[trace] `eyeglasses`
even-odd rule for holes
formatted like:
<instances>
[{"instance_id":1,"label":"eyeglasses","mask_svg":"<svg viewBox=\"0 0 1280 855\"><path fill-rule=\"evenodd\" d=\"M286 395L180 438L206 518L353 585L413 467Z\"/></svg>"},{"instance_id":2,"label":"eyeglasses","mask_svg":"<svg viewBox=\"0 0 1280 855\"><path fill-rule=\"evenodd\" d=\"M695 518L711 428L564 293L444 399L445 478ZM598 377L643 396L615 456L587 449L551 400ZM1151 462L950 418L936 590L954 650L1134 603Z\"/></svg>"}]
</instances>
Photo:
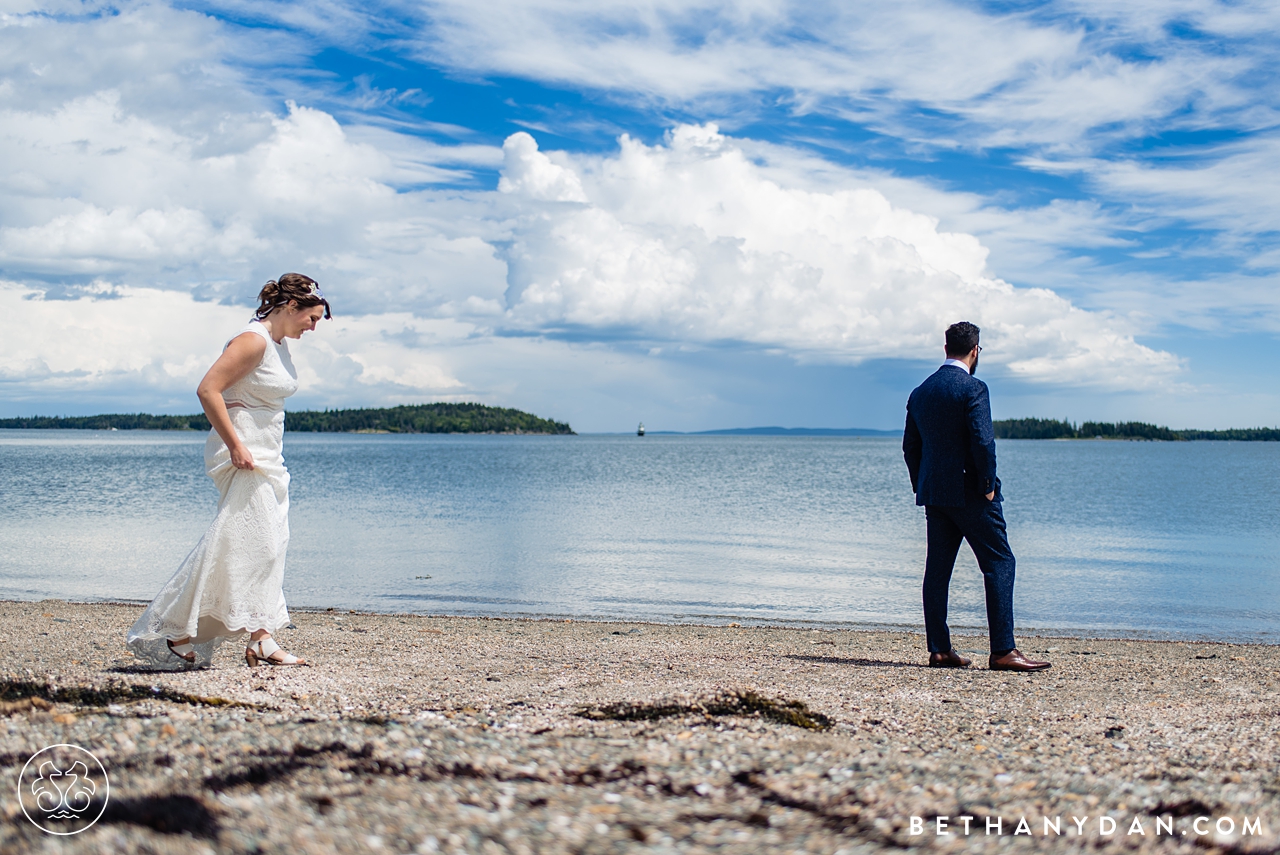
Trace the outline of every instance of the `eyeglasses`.
<instances>
[{"instance_id":1,"label":"eyeglasses","mask_svg":"<svg viewBox=\"0 0 1280 855\"><path fill-rule=\"evenodd\" d=\"M980 352L981 354L983 348L979 345L975 345L976 349L980 355Z\"/></svg>"}]
</instances>

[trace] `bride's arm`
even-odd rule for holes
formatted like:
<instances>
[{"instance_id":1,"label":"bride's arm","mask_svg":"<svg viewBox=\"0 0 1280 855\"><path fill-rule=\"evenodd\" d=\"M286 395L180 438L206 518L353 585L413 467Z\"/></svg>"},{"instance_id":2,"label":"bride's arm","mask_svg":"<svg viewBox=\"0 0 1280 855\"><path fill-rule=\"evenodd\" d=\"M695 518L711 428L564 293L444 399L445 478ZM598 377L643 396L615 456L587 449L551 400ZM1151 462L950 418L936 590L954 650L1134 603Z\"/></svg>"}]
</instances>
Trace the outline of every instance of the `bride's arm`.
<instances>
[{"instance_id":1,"label":"bride's arm","mask_svg":"<svg viewBox=\"0 0 1280 855\"><path fill-rule=\"evenodd\" d=\"M197 394L210 424L228 447L233 465L239 469L254 469L254 462L251 454L235 431L222 396L223 391L248 375L261 362L267 345L262 336L248 331L232 340L199 384Z\"/></svg>"}]
</instances>

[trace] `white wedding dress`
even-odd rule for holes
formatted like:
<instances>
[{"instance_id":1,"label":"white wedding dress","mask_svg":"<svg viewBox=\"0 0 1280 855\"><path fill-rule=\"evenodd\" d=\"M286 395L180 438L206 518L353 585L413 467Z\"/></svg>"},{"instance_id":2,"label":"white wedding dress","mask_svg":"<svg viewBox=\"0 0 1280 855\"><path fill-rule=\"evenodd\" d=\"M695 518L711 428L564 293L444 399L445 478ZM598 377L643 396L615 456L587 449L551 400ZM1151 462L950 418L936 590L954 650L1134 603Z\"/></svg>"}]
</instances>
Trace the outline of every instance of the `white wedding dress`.
<instances>
[{"instance_id":1,"label":"white wedding dress","mask_svg":"<svg viewBox=\"0 0 1280 855\"><path fill-rule=\"evenodd\" d=\"M261 628L273 633L290 623L282 588L283 576L289 533L289 475L283 462L284 400L298 390L297 376L286 343L275 344L263 324L253 320L238 335L247 332L263 335L267 345L261 362L249 375L222 392L234 429L251 453L256 467L250 471L233 467L228 447L212 429L205 444L205 468L221 493L216 515L208 530L128 633L127 642L140 666L159 669L189 668L167 645L168 640L190 636L198 666L208 666L218 645Z\"/></svg>"}]
</instances>

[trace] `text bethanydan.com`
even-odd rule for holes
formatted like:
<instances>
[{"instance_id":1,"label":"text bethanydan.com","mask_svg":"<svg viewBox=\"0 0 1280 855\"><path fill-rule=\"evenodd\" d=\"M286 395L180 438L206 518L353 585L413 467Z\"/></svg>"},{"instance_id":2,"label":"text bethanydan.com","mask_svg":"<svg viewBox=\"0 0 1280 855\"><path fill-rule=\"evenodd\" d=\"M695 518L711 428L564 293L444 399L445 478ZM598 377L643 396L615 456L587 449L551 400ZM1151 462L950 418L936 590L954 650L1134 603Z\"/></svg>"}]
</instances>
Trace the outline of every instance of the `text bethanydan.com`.
<instances>
[{"instance_id":1,"label":"text bethanydan.com","mask_svg":"<svg viewBox=\"0 0 1280 855\"><path fill-rule=\"evenodd\" d=\"M1214 834L1225 836L1259 836L1264 834L1260 817L1185 817L1175 823L1173 816L1134 816L1126 831L1124 822L1107 815L1092 817L1069 816L1065 825L1062 816L1042 818L1042 827L1036 831L1024 815L1015 824L1002 817L963 816L910 817L908 835L959 836L981 835L1002 836L1007 834L1034 836L1037 832L1042 836L1083 835L1095 831L1099 837L1126 836L1204 836Z\"/></svg>"}]
</instances>

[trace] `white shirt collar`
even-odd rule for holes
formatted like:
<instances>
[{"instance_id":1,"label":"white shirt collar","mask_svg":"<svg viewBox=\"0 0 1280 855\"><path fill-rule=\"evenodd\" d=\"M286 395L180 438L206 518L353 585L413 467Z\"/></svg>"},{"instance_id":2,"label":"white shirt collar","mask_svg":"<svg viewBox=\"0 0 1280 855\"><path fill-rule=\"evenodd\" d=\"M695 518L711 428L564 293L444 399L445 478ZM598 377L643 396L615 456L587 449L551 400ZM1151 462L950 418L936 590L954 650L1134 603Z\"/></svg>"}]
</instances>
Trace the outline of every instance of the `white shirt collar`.
<instances>
[{"instance_id":1,"label":"white shirt collar","mask_svg":"<svg viewBox=\"0 0 1280 855\"><path fill-rule=\"evenodd\" d=\"M944 362L942 367L953 366L961 369L970 374L969 366L964 361L956 359L949 358Z\"/></svg>"}]
</instances>

